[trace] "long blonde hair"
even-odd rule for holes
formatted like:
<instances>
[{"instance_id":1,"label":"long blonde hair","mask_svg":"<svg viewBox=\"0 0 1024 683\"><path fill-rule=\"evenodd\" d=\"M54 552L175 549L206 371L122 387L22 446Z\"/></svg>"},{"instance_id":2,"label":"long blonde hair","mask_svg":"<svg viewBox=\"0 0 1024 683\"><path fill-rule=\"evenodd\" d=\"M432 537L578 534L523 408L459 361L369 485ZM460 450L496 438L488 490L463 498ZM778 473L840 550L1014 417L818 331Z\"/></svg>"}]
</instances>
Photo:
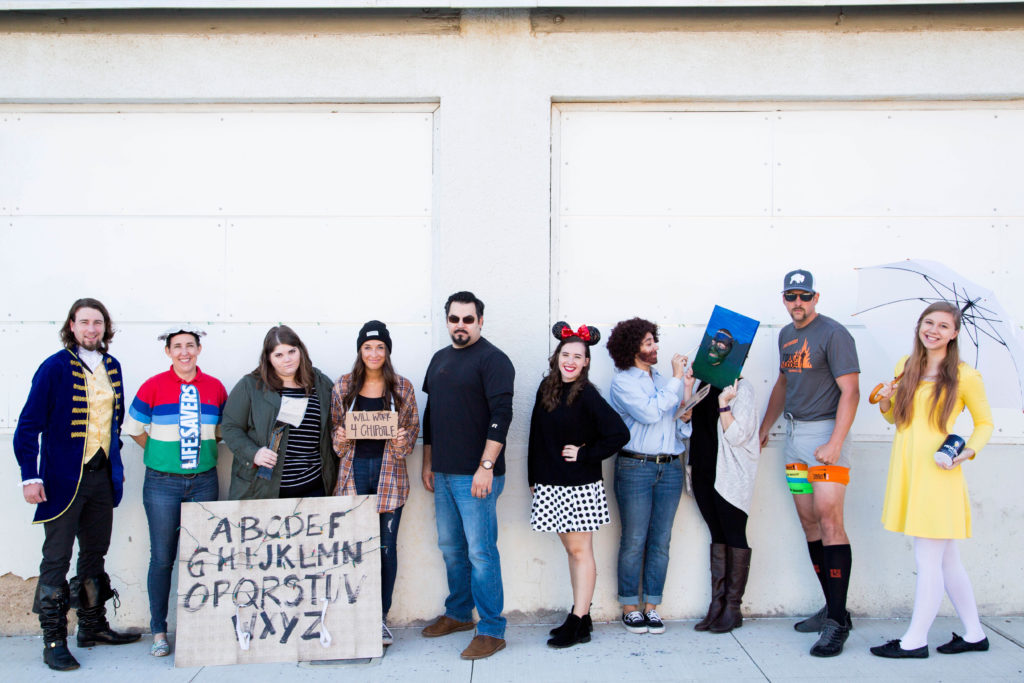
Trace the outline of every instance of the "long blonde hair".
<instances>
[{"instance_id":1,"label":"long blonde hair","mask_svg":"<svg viewBox=\"0 0 1024 683\"><path fill-rule=\"evenodd\" d=\"M953 304L944 301L931 304L921 314L915 327L913 350L904 367L904 372L894 399L894 416L897 427L901 428L909 425L913 418L914 396L920 385L927 364L927 351L920 340L920 328L925 317L936 312L949 313L953 318L955 330L959 332L961 325L961 311ZM957 399L958 389L958 367L960 362L958 340L958 336L948 341L945 357L940 365L938 376L933 383L930 411L930 417L933 424L939 431L945 431Z\"/></svg>"}]
</instances>

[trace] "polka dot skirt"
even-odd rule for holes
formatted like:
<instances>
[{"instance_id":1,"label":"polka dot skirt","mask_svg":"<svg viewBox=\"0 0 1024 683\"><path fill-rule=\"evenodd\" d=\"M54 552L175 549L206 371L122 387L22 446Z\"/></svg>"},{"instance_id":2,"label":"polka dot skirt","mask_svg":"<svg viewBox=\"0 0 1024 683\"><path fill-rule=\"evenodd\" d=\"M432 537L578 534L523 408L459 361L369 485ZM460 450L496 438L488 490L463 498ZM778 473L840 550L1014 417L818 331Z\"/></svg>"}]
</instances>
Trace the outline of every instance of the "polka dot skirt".
<instances>
[{"instance_id":1,"label":"polka dot skirt","mask_svg":"<svg viewBox=\"0 0 1024 683\"><path fill-rule=\"evenodd\" d=\"M599 481L580 486L562 486L538 484L535 486L531 516L531 526L534 531L565 533L595 531L601 526L610 523L609 509L603 482Z\"/></svg>"}]
</instances>

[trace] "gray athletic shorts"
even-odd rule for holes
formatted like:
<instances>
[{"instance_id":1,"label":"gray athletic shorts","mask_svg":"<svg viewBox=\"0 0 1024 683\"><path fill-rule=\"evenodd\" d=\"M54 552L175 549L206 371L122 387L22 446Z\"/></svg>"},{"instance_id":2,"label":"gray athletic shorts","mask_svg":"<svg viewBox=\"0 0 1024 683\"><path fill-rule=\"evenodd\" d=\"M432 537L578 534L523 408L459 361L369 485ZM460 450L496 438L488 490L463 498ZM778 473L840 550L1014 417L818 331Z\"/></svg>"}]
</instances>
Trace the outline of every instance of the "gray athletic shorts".
<instances>
[{"instance_id":1,"label":"gray athletic shorts","mask_svg":"<svg viewBox=\"0 0 1024 683\"><path fill-rule=\"evenodd\" d=\"M786 414L786 438L783 455L787 470L787 478L792 494L810 493L809 484L816 481L833 481L843 484L848 484L851 462L846 441L842 444L839 461L827 467L814 458L815 449L824 444L830 439L836 420L808 421L799 421Z\"/></svg>"}]
</instances>

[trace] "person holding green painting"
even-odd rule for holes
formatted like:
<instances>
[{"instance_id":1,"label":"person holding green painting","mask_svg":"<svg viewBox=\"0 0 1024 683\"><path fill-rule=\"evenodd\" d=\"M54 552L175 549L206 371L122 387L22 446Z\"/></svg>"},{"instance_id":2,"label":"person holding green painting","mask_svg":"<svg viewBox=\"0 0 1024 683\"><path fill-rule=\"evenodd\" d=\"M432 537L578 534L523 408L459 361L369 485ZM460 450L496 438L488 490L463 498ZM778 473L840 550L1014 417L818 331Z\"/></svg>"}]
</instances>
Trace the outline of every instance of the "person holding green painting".
<instances>
[{"instance_id":1,"label":"person holding green painting","mask_svg":"<svg viewBox=\"0 0 1024 683\"><path fill-rule=\"evenodd\" d=\"M681 418L692 426L689 456L693 494L711 537L710 554L711 598L706 617L695 625L695 630L726 633L743 625L740 608L748 577L751 552L746 536L746 526L760 454L758 434L757 398L751 382L740 378L723 389L708 385L708 395ZM735 340L727 329L719 329L712 337L703 358L712 366L719 366L731 352ZM691 366L684 376L684 403L693 397L696 381Z\"/></svg>"}]
</instances>

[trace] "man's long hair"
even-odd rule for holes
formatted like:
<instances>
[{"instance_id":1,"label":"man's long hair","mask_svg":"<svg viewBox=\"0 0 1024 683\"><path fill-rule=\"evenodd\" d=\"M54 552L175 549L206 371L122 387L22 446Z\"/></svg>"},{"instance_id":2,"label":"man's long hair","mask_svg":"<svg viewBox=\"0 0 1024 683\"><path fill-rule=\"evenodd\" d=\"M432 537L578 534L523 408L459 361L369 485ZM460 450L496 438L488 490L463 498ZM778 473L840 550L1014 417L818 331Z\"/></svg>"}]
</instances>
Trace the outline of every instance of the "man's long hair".
<instances>
[{"instance_id":1,"label":"man's long hair","mask_svg":"<svg viewBox=\"0 0 1024 683\"><path fill-rule=\"evenodd\" d=\"M60 331L60 338L63 345L66 349L73 352L77 349L78 343L70 328L71 324L75 319L78 311L83 308L91 308L99 311L104 319L105 328L103 336L97 348L103 353L107 353L111 341L115 334L111 317L106 307L97 299L88 297L78 299L72 304L65 321Z\"/></svg>"},{"instance_id":2,"label":"man's long hair","mask_svg":"<svg viewBox=\"0 0 1024 683\"><path fill-rule=\"evenodd\" d=\"M915 327L913 350L904 367L904 373L894 398L894 416L897 427L902 428L910 424L913 418L914 396L920 388L921 379L925 371L927 360L927 351L920 340L920 328L925 317L936 312L950 313L953 317L955 330L959 332L961 325L961 311L954 305L944 301L930 304L920 316ZM958 367L960 360L957 336L949 341L946 350L946 355L939 367L939 375L932 384L930 415L933 424L940 432L945 432L957 400L958 388Z\"/></svg>"},{"instance_id":3,"label":"man's long hair","mask_svg":"<svg viewBox=\"0 0 1024 683\"><path fill-rule=\"evenodd\" d=\"M549 371L542 381L540 389L540 401L545 410L552 412L557 408L567 385L562 379L558 366L558 358L563 347L569 343L580 343L584 346L586 359L590 359L590 348L588 344L582 342L579 337L569 337L559 342L549 360ZM589 382L589 365L585 365L576 380L568 384L566 404L571 405Z\"/></svg>"},{"instance_id":4,"label":"man's long hair","mask_svg":"<svg viewBox=\"0 0 1024 683\"><path fill-rule=\"evenodd\" d=\"M292 328L285 325L271 327L265 337L258 365L252 374L260 380L264 386L274 391L279 391L285 387L277 374L270 360L273 350L279 345L283 344L296 347L300 350L301 360L295 375L295 383L304 389L308 396L315 388L315 377L307 348Z\"/></svg>"}]
</instances>

